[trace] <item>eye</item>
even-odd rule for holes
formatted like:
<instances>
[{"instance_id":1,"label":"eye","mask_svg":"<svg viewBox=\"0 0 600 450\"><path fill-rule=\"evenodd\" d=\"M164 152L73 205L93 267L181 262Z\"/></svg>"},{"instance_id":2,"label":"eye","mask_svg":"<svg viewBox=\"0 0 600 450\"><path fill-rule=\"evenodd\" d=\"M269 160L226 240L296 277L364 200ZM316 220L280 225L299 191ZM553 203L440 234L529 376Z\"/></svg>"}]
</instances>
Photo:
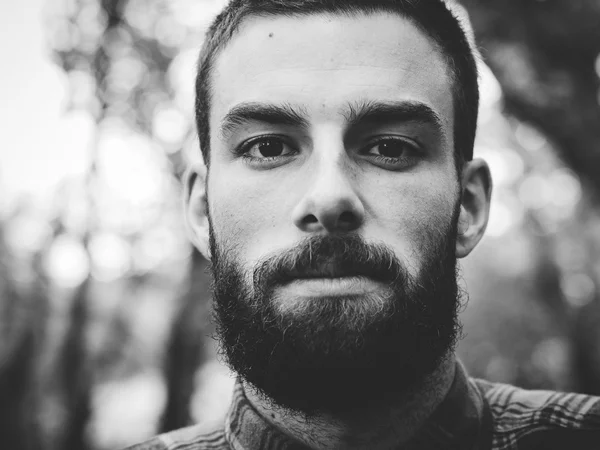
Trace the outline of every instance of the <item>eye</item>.
<instances>
[{"instance_id":1,"label":"eye","mask_svg":"<svg viewBox=\"0 0 600 450\"><path fill-rule=\"evenodd\" d=\"M282 138L277 136L260 136L249 140L243 143L235 152L247 162L255 165L262 164L276 164L279 162L283 162L289 157L294 155L298 152Z\"/></svg>"},{"instance_id":2,"label":"eye","mask_svg":"<svg viewBox=\"0 0 600 450\"><path fill-rule=\"evenodd\" d=\"M290 150L282 140L274 138L261 138L249 143L250 145L247 149L247 153L254 157L272 158L284 155Z\"/></svg>"},{"instance_id":3,"label":"eye","mask_svg":"<svg viewBox=\"0 0 600 450\"><path fill-rule=\"evenodd\" d=\"M414 146L403 140L399 139L393 139L389 138L389 139L382 140L371 146L368 153L372 155L379 155L388 158L399 158L403 156L407 156L408 153L415 151Z\"/></svg>"},{"instance_id":4,"label":"eye","mask_svg":"<svg viewBox=\"0 0 600 450\"><path fill-rule=\"evenodd\" d=\"M383 138L365 147L363 152L367 156L372 158L376 164L387 168L391 168L395 169L408 167L416 163L420 153L417 144L404 139L396 138Z\"/></svg>"}]
</instances>

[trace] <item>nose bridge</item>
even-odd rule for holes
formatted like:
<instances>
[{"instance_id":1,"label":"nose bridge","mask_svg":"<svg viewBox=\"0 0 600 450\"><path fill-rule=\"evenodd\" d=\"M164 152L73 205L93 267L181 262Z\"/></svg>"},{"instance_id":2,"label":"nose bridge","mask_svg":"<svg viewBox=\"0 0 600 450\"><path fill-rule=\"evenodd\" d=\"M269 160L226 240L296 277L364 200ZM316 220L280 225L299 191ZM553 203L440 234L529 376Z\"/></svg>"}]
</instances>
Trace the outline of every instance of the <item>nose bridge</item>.
<instances>
[{"instance_id":1,"label":"nose bridge","mask_svg":"<svg viewBox=\"0 0 600 450\"><path fill-rule=\"evenodd\" d=\"M364 209L356 190L353 168L342 142L329 139L316 143L312 156L313 161L310 166L312 174L308 182L308 187L304 197L296 209L294 219L297 226L307 231L316 231L324 229L330 231L347 231L359 227L363 220Z\"/></svg>"},{"instance_id":2,"label":"nose bridge","mask_svg":"<svg viewBox=\"0 0 600 450\"><path fill-rule=\"evenodd\" d=\"M322 200L324 202L335 202L352 195L354 191L352 184L353 175L349 166L345 152L335 151L329 151L317 156L314 178L312 181L311 189L316 197L316 201Z\"/></svg>"},{"instance_id":3,"label":"nose bridge","mask_svg":"<svg viewBox=\"0 0 600 450\"><path fill-rule=\"evenodd\" d=\"M313 189L321 191L321 195L328 195L332 197L341 194L344 189L351 188L351 181L352 175L347 152L342 137L334 123L315 132L313 155L314 172Z\"/></svg>"}]
</instances>

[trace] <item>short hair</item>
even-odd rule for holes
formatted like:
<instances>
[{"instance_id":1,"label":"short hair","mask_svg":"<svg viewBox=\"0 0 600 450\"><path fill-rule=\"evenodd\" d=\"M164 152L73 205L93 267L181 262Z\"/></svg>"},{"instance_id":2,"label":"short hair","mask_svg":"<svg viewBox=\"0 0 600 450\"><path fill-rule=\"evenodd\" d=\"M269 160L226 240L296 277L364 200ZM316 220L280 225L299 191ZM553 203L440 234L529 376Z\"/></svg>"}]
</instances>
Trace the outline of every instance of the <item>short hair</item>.
<instances>
[{"instance_id":1,"label":"short hair","mask_svg":"<svg viewBox=\"0 0 600 450\"><path fill-rule=\"evenodd\" d=\"M342 15L371 14L379 12L386 12L398 15L409 20L434 41L440 49L450 72L453 84L454 126L454 157L457 167L461 167L463 162L472 160L479 104L478 78L475 48L471 47L467 34L460 22L443 0L231 0L225 8L215 19L209 28L200 54L196 79L196 100L195 104L196 124L202 154L205 164L209 166L210 156L210 133L209 120L211 101L210 76L212 66L219 53L231 39L245 18L253 16L263 17L276 16L292 17L319 14L338 14Z\"/></svg>"}]
</instances>

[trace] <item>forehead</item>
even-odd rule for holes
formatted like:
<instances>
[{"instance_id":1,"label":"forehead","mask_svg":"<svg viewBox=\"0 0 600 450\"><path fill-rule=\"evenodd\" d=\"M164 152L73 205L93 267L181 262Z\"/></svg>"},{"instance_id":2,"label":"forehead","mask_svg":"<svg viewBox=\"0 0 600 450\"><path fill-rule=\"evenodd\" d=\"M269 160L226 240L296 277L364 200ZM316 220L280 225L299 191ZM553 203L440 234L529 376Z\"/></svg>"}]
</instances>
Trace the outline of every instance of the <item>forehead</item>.
<instances>
[{"instance_id":1,"label":"forehead","mask_svg":"<svg viewBox=\"0 0 600 450\"><path fill-rule=\"evenodd\" d=\"M317 14L304 16L255 16L244 19L235 35L215 59L211 76L211 129L236 104L247 102L284 103L301 106L314 120L339 118L338 112L346 109L346 104L364 101L415 101L427 104L440 116L450 131L453 123L452 81L447 64L436 44L409 20L398 15L389 13L350 15Z\"/></svg>"}]
</instances>

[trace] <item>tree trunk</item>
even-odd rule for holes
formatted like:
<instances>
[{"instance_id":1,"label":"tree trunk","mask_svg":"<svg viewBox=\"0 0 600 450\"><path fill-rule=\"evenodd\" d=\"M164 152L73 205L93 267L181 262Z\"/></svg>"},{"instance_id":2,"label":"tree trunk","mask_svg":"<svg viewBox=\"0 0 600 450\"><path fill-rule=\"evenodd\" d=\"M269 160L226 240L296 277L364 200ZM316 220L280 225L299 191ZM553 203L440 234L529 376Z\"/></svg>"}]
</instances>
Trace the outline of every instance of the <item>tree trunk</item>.
<instances>
[{"instance_id":1,"label":"tree trunk","mask_svg":"<svg viewBox=\"0 0 600 450\"><path fill-rule=\"evenodd\" d=\"M198 369L206 357L205 341L211 332L207 325L209 302L207 296L208 277L206 272L207 262L196 249L193 250L190 285L182 300L183 304L172 326L171 337L168 345L165 366L165 377L167 381L167 403L162 417L160 429L164 432L183 427L192 423L190 411L191 401L195 387L195 377Z\"/></svg>"}]
</instances>

